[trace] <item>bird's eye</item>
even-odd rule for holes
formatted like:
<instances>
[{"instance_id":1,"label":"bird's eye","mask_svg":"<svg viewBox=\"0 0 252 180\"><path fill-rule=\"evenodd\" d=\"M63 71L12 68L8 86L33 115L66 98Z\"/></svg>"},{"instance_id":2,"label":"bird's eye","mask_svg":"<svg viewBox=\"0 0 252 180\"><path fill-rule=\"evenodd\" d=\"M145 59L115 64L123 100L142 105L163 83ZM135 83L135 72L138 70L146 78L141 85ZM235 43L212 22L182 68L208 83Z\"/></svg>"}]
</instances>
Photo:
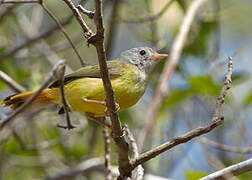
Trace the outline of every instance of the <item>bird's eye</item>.
<instances>
[{"instance_id":1,"label":"bird's eye","mask_svg":"<svg viewBox=\"0 0 252 180\"><path fill-rule=\"evenodd\" d=\"M146 54L146 51L145 50L141 50L139 53L141 54L139 55L143 55L142 56Z\"/></svg>"}]
</instances>

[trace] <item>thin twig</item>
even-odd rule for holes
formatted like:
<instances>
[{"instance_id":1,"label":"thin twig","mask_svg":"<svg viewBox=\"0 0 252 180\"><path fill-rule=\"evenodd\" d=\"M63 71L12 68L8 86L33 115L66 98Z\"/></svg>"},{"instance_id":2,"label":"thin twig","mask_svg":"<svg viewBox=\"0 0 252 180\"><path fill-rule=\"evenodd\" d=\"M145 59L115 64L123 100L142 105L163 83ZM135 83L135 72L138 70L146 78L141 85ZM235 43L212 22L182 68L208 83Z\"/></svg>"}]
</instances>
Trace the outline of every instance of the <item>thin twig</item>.
<instances>
[{"instance_id":1,"label":"thin twig","mask_svg":"<svg viewBox=\"0 0 252 180\"><path fill-rule=\"evenodd\" d=\"M224 151L243 154L248 154L252 153L252 147L246 147L232 146L219 143L215 141L209 139L205 137L203 137L199 140L203 143L207 145L213 146L214 148Z\"/></svg>"},{"instance_id":2,"label":"thin twig","mask_svg":"<svg viewBox=\"0 0 252 180\"><path fill-rule=\"evenodd\" d=\"M56 17L44 4L45 3L41 3L42 8L44 9L47 14L51 17L58 26L59 28L62 32L65 37L71 46L78 58L82 67L86 66L86 64L85 64L83 59L82 59L75 46L70 37L65 30L62 24L58 21Z\"/></svg>"},{"instance_id":3,"label":"thin twig","mask_svg":"<svg viewBox=\"0 0 252 180\"><path fill-rule=\"evenodd\" d=\"M140 133L138 141L139 145L139 150L142 151L143 147L143 146L148 135L149 134L155 120L155 117L157 113L159 106L168 87L168 81L173 73L177 64L178 64L180 56L182 52L186 38L192 23L197 11L204 3L208 1L209 0L194 0L191 4L187 12L186 13L179 31L175 39L171 49L171 53L169 56L162 73L160 77L158 85L153 99L150 108L148 112L149 112L147 120L143 129Z\"/></svg>"},{"instance_id":4,"label":"thin twig","mask_svg":"<svg viewBox=\"0 0 252 180\"><path fill-rule=\"evenodd\" d=\"M63 67L64 61L60 61L53 67L52 71L49 74L47 78L40 88L30 97L29 97L27 101L26 101L13 113L10 116L3 120L1 124L0 125L0 130L5 126L19 114L26 109L39 94L54 80L55 80L55 73L60 69Z\"/></svg>"},{"instance_id":5,"label":"thin twig","mask_svg":"<svg viewBox=\"0 0 252 180\"><path fill-rule=\"evenodd\" d=\"M0 71L0 80L2 80L5 84L18 93L23 92L24 92L27 90L19 84L10 77L8 75L2 71Z\"/></svg>"},{"instance_id":6,"label":"thin twig","mask_svg":"<svg viewBox=\"0 0 252 180\"><path fill-rule=\"evenodd\" d=\"M76 7L79 11L87 16L91 19L93 19L94 15L94 12L90 11L86 9L81 5L79 5L81 4L77 5L77 7Z\"/></svg>"},{"instance_id":7,"label":"thin twig","mask_svg":"<svg viewBox=\"0 0 252 180\"><path fill-rule=\"evenodd\" d=\"M252 171L252 159L249 159L247 160L234 165L230 166L219 171L213 173L200 179L201 180L220 180L224 179L225 175L232 174L236 176L247 172L250 171Z\"/></svg>"},{"instance_id":8,"label":"thin twig","mask_svg":"<svg viewBox=\"0 0 252 180\"><path fill-rule=\"evenodd\" d=\"M105 180L112 180L111 166L110 161L110 151L109 147L110 141L109 136L108 129L105 125L103 128L104 142L104 150L105 150L104 154L104 158L105 162L104 163L106 171L105 172ZM105 117L104 120L105 122Z\"/></svg>"},{"instance_id":9,"label":"thin twig","mask_svg":"<svg viewBox=\"0 0 252 180\"><path fill-rule=\"evenodd\" d=\"M211 131L224 122L224 118L220 116L221 108L224 102L224 99L227 93L231 86L232 66L232 57L229 57L228 70L226 77L225 75L225 80L219 96L217 99L216 103L215 112L212 119L210 124L202 127L197 128L186 133L176 138L157 147L149 151L142 154L137 158L131 162L131 165L130 170L131 170L138 166L138 165L150 160L151 159L175 146L189 141L190 140L203 134L205 134Z\"/></svg>"},{"instance_id":10,"label":"thin twig","mask_svg":"<svg viewBox=\"0 0 252 180\"><path fill-rule=\"evenodd\" d=\"M143 17L136 20L135 19L133 20L124 19L120 18L119 21L121 23L136 23L136 24L140 23L144 23L156 20L161 17L163 17L161 16L165 13L175 0L171 0L167 2L162 9L162 10L155 15L151 16Z\"/></svg>"},{"instance_id":11,"label":"thin twig","mask_svg":"<svg viewBox=\"0 0 252 180\"><path fill-rule=\"evenodd\" d=\"M60 69L58 69L60 70L55 73L57 73L56 75L60 82L60 87L61 99L63 106L64 111L65 113L67 124L66 126L62 125L58 125L58 127L67 129L69 130L74 128L76 127L71 124L71 122L69 112L71 108L70 109L70 105L69 105L65 96L64 89L64 79L65 69L65 65Z\"/></svg>"},{"instance_id":12,"label":"thin twig","mask_svg":"<svg viewBox=\"0 0 252 180\"><path fill-rule=\"evenodd\" d=\"M132 152L132 158L135 159L139 157L139 154L137 145L132 133L130 131L126 125L125 124L125 128L126 136L129 142L130 148ZM135 180L142 180L144 175L144 170L142 166L143 165L138 165L132 172L132 179Z\"/></svg>"},{"instance_id":13,"label":"thin twig","mask_svg":"<svg viewBox=\"0 0 252 180\"><path fill-rule=\"evenodd\" d=\"M196 137L201 136L199 135L205 134L211 131L224 122L224 118L220 118L212 122L208 125L194 129L176 138L157 147L152 150L146 152L142 154L136 159L132 161L131 165L132 165L131 169L135 168L138 165L150 160L151 159L164 152L180 144L185 143Z\"/></svg>"},{"instance_id":14,"label":"thin twig","mask_svg":"<svg viewBox=\"0 0 252 180\"><path fill-rule=\"evenodd\" d=\"M0 59L2 59L8 56L11 56L18 52L20 50L28 46L37 41L50 35L54 32L60 28L56 25L55 25L51 27L47 30L42 33L37 35L37 36L34 37L29 39L21 44L14 47L8 50L2 54L0 55ZM65 19L61 22L59 23L63 25L63 26L69 23L70 23L71 19L72 19L73 15L71 15Z\"/></svg>"},{"instance_id":15,"label":"thin twig","mask_svg":"<svg viewBox=\"0 0 252 180\"><path fill-rule=\"evenodd\" d=\"M230 57L232 56L228 57L229 62L228 65L228 72L226 76L225 77L224 86L222 87L220 95L217 100L216 105L215 111L214 114L214 118L218 119L218 118L220 115L221 111L221 107L224 102L224 99L227 93L227 91L231 88L232 78L231 80L232 75L232 71L233 67L232 57ZM214 122L214 119L213 120Z\"/></svg>"},{"instance_id":16,"label":"thin twig","mask_svg":"<svg viewBox=\"0 0 252 180\"><path fill-rule=\"evenodd\" d=\"M93 36L93 32L91 30L87 25L84 20L83 20L79 11L75 6L71 0L64 0L64 1L72 11L78 22L81 26L84 34L84 37L88 39L92 36Z\"/></svg>"},{"instance_id":17,"label":"thin twig","mask_svg":"<svg viewBox=\"0 0 252 180\"><path fill-rule=\"evenodd\" d=\"M7 4L12 3L10 4L15 3L39 3L39 0L0 0L0 5L3 4Z\"/></svg>"}]
</instances>

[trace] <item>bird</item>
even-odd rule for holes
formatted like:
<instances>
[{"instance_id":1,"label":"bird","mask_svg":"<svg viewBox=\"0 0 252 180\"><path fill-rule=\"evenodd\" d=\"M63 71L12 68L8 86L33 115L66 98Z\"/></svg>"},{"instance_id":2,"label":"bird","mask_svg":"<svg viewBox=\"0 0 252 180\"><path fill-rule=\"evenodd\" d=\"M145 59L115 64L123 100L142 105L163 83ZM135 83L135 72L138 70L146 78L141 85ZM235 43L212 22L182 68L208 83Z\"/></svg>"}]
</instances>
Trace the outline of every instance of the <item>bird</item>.
<instances>
[{"instance_id":1,"label":"bird","mask_svg":"<svg viewBox=\"0 0 252 180\"><path fill-rule=\"evenodd\" d=\"M151 48L149 47L137 47L122 52L117 59L107 61L107 66L114 93L117 111L122 111L136 104L143 95L147 85L147 80L149 75L159 60L164 59L169 55L167 54L160 54ZM98 117L104 117L106 114L106 110L105 93L102 80L100 73L100 69L98 65L90 65L81 68L74 72L64 76L64 88L65 96L72 110L84 113L92 119L96 119ZM53 82L37 96L31 104L31 108L43 107L50 104L57 104L62 105L60 86L60 79ZM6 97L1 103L3 107L10 106L13 111L24 103L29 97L33 95L35 91L29 91L22 93L16 94ZM60 114L64 113L64 108L60 108L59 113Z\"/></svg>"}]
</instances>

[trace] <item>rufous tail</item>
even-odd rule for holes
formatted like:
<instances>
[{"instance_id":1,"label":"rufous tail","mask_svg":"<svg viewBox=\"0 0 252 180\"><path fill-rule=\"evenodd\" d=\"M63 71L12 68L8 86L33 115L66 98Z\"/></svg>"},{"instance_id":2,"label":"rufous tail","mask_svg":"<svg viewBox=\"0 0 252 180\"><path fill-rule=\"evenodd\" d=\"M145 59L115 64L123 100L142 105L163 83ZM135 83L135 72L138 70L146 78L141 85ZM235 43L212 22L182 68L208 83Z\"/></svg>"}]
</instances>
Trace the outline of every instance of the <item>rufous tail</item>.
<instances>
[{"instance_id":1,"label":"rufous tail","mask_svg":"<svg viewBox=\"0 0 252 180\"><path fill-rule=\"evenodd\" d=\"M21 106L28 98L34 94L34 91L31 91L22 93L18 94L15 94L7 97L2 101L1 105L4 107L10 106L12 110L13 109L14 110ZM33 100L32 105L36 105L43 106L53 103L47 95L51 89L45 89Z\"/></svg>"}]
</instances>

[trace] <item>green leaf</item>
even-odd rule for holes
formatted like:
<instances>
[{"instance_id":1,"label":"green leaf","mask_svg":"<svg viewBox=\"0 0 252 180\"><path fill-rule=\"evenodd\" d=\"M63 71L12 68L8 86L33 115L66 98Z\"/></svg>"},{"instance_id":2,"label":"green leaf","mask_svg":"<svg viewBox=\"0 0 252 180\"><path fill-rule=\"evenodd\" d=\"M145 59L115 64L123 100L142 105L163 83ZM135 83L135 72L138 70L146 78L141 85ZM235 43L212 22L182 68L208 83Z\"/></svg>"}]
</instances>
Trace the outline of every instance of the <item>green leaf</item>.
<instances>
[{"instance_id":1,"label":"green leaf","mask_svg":"<svg viewBox=\"0 0 252 180\"><path fill-rule=\"evenodd\" d=\"M3 54L6 48L4 47L0 47L0 55Z\"/></svg>"},{"instance_id":2,"label":"green leaf","mask_svg":"<svg viewBox=\"0 0 252 180\"><path fill-rule=\"evenodd\" d=\"M8 168L4 174L3 177L3 179L10 180L17 180L15 179L22 180L26 180L39 179L45 176L45 175L42 168L38 167L25 167L21 165L17 166L11 166L11 168Z\"/></svg>"},{"instance_id":3,"label":"green leaf","mask_svg":"<svg viewBox=\"0 0 252 180\"><path fill-rule=\"evenodd\" d=\"M77 160L82 158L88 151L88 145L87 143L83 143L83 141L84 139L80 136L77 135L77 137L71 138L71 139L68 150L68 155L74 156L73 157Z\"/></svg>"},{"instance_id":4,"label":"green leaf","mask_svg":"<svg viewBox=\"0 0 252 180\"><path fill-rule=\"evenodd\" d=\"M39 126L39 131L44 138L47 139L55 139L59 138L60 134L60 132L59 128L56 127L58 126L47 126L49 125L44 123ZM50 116L52 115L48 113L48 116Z\"/></svg>"},{"instance_id":5,"label":"green leaf","mask_svg":"<svg viewBox=\"0 0 252 180\"><path fill-rule=\"evenodd\" d=\"M188 43L185 48L184 53L186 55L203 56L205 55L207 50L208 50L208 40L210 33L214 30L216 26L216 22L214 21L204 21L199 24L194 24L189 36Z\"/></svg>"},{"instance_id":6,"label":"green leaf","mask_svg":"<svg viewBox=\"0 0 252 180\"><path fill-rule=\"evenodd\" d=\"M188 180L198 180L198 179L203 177L207 175L206 173L198 171L187 171L185 174L185 178Z\"/></svg>"},{"instance_id":7,"label":"green leaf","mask_svg":"<svg viewBox=\"0 0 252 180\"><path fill-rule=\"evenodd\" d=\"M242 174L238 176L237 177L242 180L251 180L252 174L251 172L247 172L247 173Z\"/></svg>"},{"instance_id":8,"label":"green leaf","mask_svg":"<svg viewBox=\"0 0 252 180\"><path fill-rule=\"evenodd\" d=\"M13 138L9 140L4 146L6 150L6 151L8 154L12 154L26 156L37 156L37 152L35 151L23 151L20 146L18 142L17 143L16 139Z\"/></svg>"},{"instance_id":9,"label":"green leaf","mask_svg":"<svg viewBox=\"0 0 252 180\"><path fill-rule=\"evenodd\" d=\"M192 92L188 89L184 90L175 90L169 93L169 94L165 100L165 104L166 108L168 105L169 107L181 102L187 98L191 95L192 95Z\"/></svg>"},{"instance_id":10,"label":"green leaf","mask_svg":"<svg viewBox=\"0 0 252 180\"><path fill-rule=\"evenodd\" d=\"M190 77L188 80L188 88L181 90L178 89L171 91L165 99L163 106L163 108L168 106L170 107L182 102L183 101L191 96L196 95L218 95L220 91L221 87L221 85L217 84L214 83L210 76L197 76L195 77ZM162 108L161 111L163 110Z\"/></svg>"},{"instance_id":11,"label":"green leaf","mask_svg":"<svg viewBox=\"0 0 252 180\"><path fill-rule=\"evenodd\" d=\"M191 87L191 91L195 93L193 94L200 94L207 95L205 94L217 95L219 93L221 86L214 83L211 77L209 76L199 76L195 77L190 77L188 80Z\"/></svg>"}]
</instances>

